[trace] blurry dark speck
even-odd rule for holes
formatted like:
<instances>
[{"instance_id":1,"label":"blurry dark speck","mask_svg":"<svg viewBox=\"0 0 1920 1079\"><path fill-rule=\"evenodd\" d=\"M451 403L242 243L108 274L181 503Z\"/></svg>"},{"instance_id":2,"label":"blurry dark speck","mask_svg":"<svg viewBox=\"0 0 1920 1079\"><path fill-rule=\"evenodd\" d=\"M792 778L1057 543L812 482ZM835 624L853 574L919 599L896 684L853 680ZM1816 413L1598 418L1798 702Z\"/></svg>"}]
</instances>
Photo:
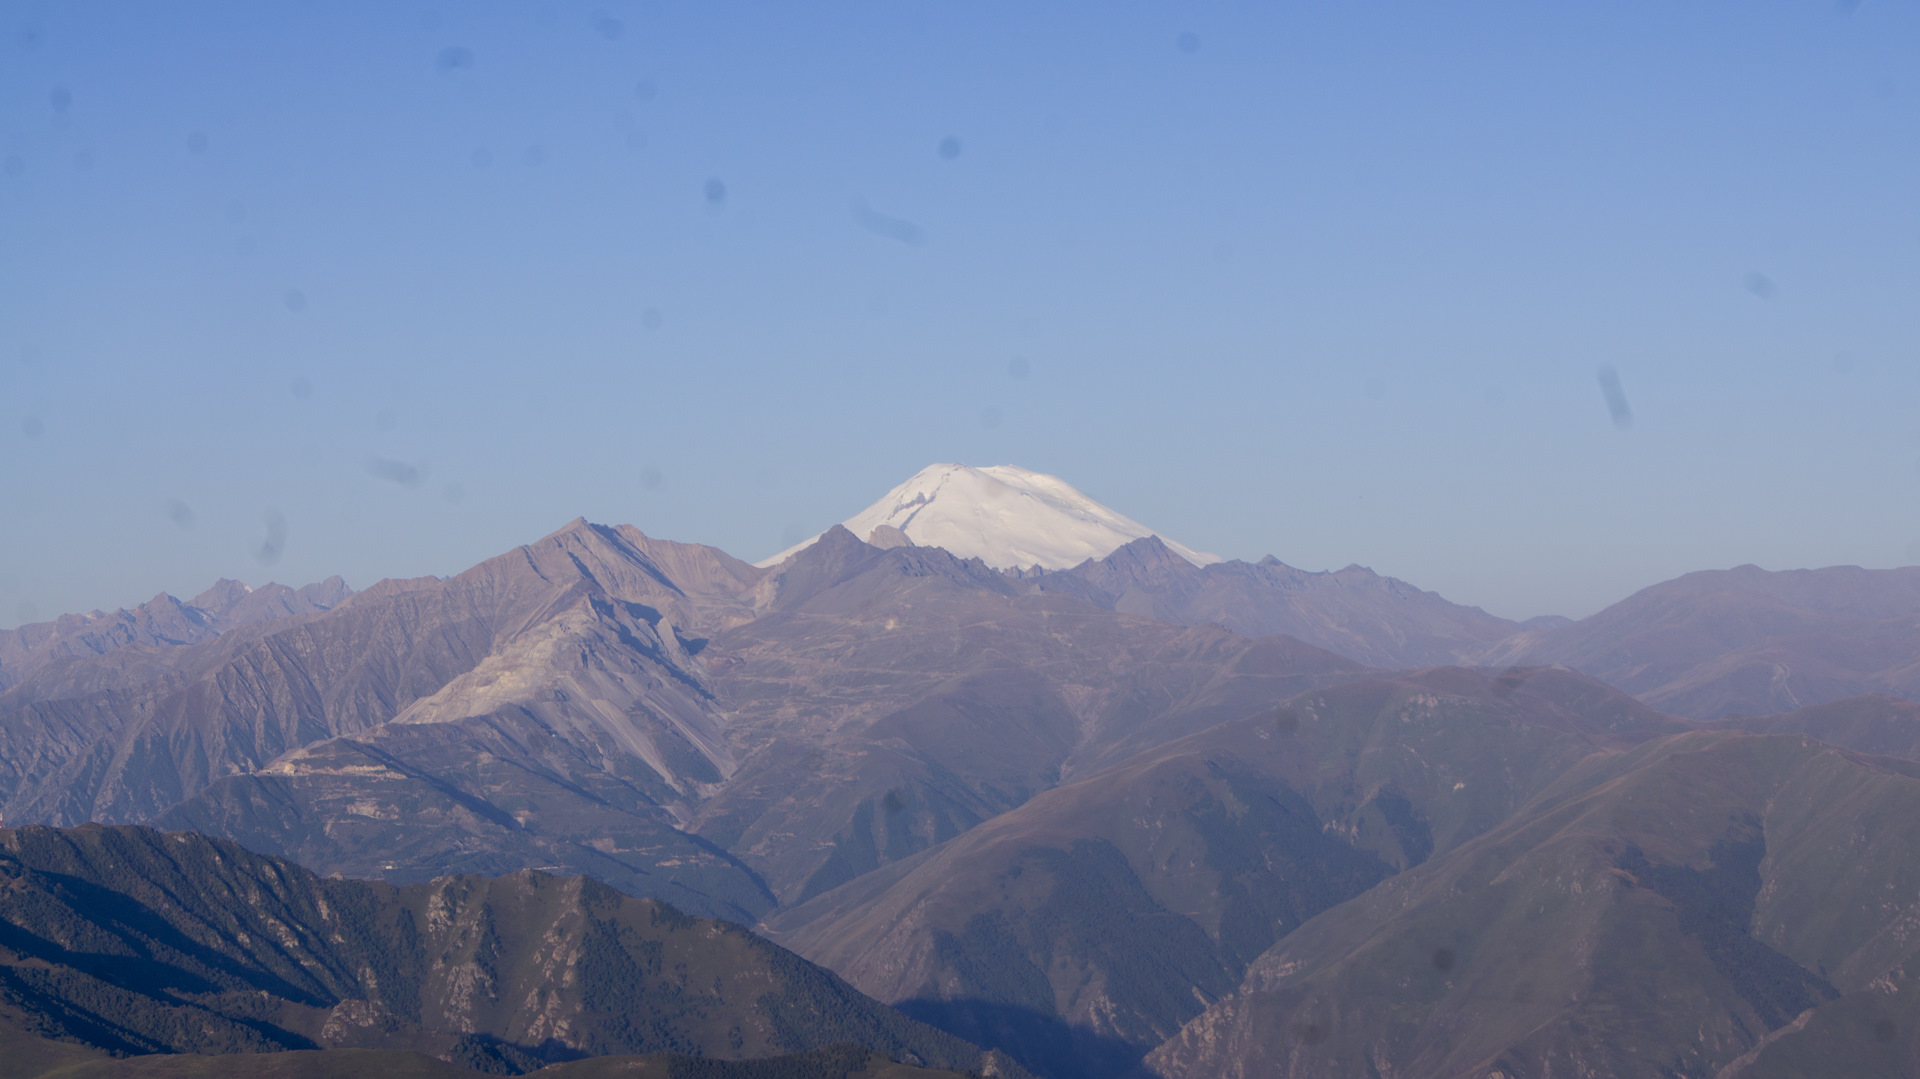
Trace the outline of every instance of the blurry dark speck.
<instances>
[{"instance_id":1,"label":"blurry dark speck","mask_svg":"<svg viewBox=\"0 0 1920 1079\"><path fill-rule=\"evenodd\" d=\"M177 499L170 499L166 501L164 509L167 517L180 527L184 529L190 529L194 527L196 519L192 509L182 501Z\"/></svg>"},{"instance_id":2,"label":"blurry dark speck","mask_svg":"<svg viewBox=\"0 0 1920 1079\"><path fill-rule=\"evenodd\" d=\"M938 145L938 153L943 159L950 160L956 159L962 154L962 143L957 137L949 135L943 138Z\"/></svg>"},{"instance_id":3,"label":"blurry dark speck","mask_svg":"<svg viewBox=\"0 0 1920 1079\"><path fill-rule=\"evenodd\" d=\"M1856 364L1855 358L1851 353L1841 352L1834 357L1833 368L1836 372L1844 374L1852 372Z\"/></svg>"},{"instance_id":4,"label":"blurry dark speck","mask_svg":"<svg viewBox=\"0 0 1920 1079\"><path fill-rule=\"evenodd\" d=\"M728 196L728 189L726 184L718 178L711 178L705 182L703 189L704 198L709 208L716 210L723 208Z\"/></svg>"},{"instance_id":5,"label":"blurry dark speck","mask_svg":"<svg viewBox=\"0 0 1920 1079\"><path fill-rule=\"evenodd\" d=\"M423 474L420 469L408 463L376 456L368 463L367 468L370 475L410 488L416 487L422 482Z\"/></svg>"},{"instance_id":6,"label":"blurry dark speck","mask_svg":"<svg viewBox=\"0 0 1920 1079\"><path fill-rule=\"evenodd\" d=\"M312 396L313 388L311 381L304 376L295 376L291 382L291 393L297 400L307 400Z\"/></svg>"},{"instance_id":7,"label":"blurry dark speck","mask_svg":"<svg viewBox=\"0 0 1920 1079\"><path fill-rule=\"evenodd\" d=\"M445 73L474 68L475 56L471 49L460 46L450 46L440 50L435 61L436 66L441 72Z\"/></svg>"},{"instance_id":8,"label":"blurry dark speck","mask_svg":"<svg viewBox=\"0 0 1920 1079\"><path fill-rule=\"evenodd\" d=\"M1031 373L1031 363L1026 357L1015 357L1008 363L1007 371L1010 376L1016 379L1024 379Z\"/></svg>"},{"instance_id":9,"label":"blurry dark speck","mask_svg":"<svg viewBox=\"0 0 1920 1079\"><path fill-rule=\"evenodd\" d=\"M42 420L38 417L30 416L23 419L22 424L23 435L30 439L36 439L44 435L44 426Z\"/></svg>"},{"instance_id":10,"label":"blurry dark speck","mask_svg":"<svg viewBox=\"0 0 1920 1079\"><path fill-rule=\"evenodd\" d=\"M27 601L21 601L16 608L17 620L22 623L32 622L37 618L38 608L34 603Z\"/></svg>"},{"instance_id":11,"label":"blurry dark speck","mask_svg":"<svg viewBox=\"0 0 1920 1079\"><path fill-rule=\"evenodd\" d=\"M284 297L284 304L290 312L299 313L304 311L307 306L307 299L303 292L297 289L292 289L287 291Z\"/></svg>"},{"instance_id":12,"label":"blurry dark speck","mask_svg":"<svg viewBox=\"0 0 1920 1079\"><path fill-rule=\"evenodd\" d=\"M1309 1046L1320 1044L1327 1040L1329 1032L1326 1028L1318 1024L1308 1023L1297 1027L1295 1031L1296 1035L1300 1041Z\"/></svg>"},{"instance_id":13,"label":"blurry dark speck","mask_svg":"<svg viewBox=\"0 0 1920 1079\"><path fill-rule=\"evenodd\" d=\"M650 330L660 328L663 322L662 312L656 308L649 307L643 310L641 317L642 326Z\"/></svg>"},{"instance_id":14,"label":"blurry dark speck","mask_svg":"<svg viewBox=\"0 0 1920 1079\"><path fill-rule=\"evenodd\" d=\"M224 208L223 215L228 222L236 224L244 222L246 218L245 207L236 200L227 202Z\"/></svg>"},{"instance_id":15,"label":"blurry dark speck","mask_svg":"<svg viewBox=\"0 0 1920 1079\"><path fill-rule=\"evenodd\" d=\"M493 155L491 151L483 146L473 151L470 158L472 164L475 168L482 169L490 167L493 162Z\"/></svg>"},{"instance_id":16,"label":"blurry dark speck","mask_svg":"<svg viewBox=\"0 0 1920 1079\"><path fill-rule=\"evenodd\" d=\"M1862 5L1863 0L1837 0L1836 9L1840 15L1844 17L1853 15Z\"/></svg>"},{"instance_id":17,"label":"blurry dark speck","mask_svg":"<svg viewBox=\"0 0 1920 1079\"><path fill-rule=\"evenodd\" d=\"M1765 275L1756 271L1748 273L1744 279L1744 286L1746 290L1758 298L1764 300L1771 300L1777 293L1777 285Z\"/></svg>"},{"instance_id":18,"label":"blurry dark speck","mask_svg":"<svg viewBox=\"0 0 1920 1079\"><path fill-rule=\"evenodd\" d=\"M287 525L284 517L278 510L270 511L266 518L266 533L264 539L255 552L256 559L263 565L270 565L278 561L284 551L287 537Z\"/></svg>"},{"instance_id":19,"label":"blurry dark speck","mask_svg":"<svg viewBox=\"0 0 1920 1079\"><path fill-rule=\"evenodd\" d=\"M18 155L7 155L4 160L3 170L6 176L17 176L25 170L26 164L25 159Z\"/></svg>"},{"instance_id":20,"label":"blurry dark speck","mask_svg":"<svg viewBox=\"0 0 1920 1079\"><path fill-rule=\"evenodd\" d=\"M1276 710L1274 718L1275 722L1275 729L1282 734L1293 734L1299 729L1299 718L1297 713L1290 708L1282 707Z\"/></svg>"},{"instance_id":21,"label":"blurry dark speck","mask_svg":"<svg viewBox=\"0 0 1920 1079\"><path fill-rule=\"evenodd\" d=\"M1003 419L1001 411L997 408L990 407L981 412L981 426L987 429L995 429L1000 427Z\"/></svg>"},{"instance_id":22,"label":"blurry dark speck","mask_svg":"<svg viewBox=\"0 0 1920 1079\"><path fill-rule=\"evenodd\" d=\"M650 102L655 99L658 93L658 87L652 79L641 79L635 87L635 94L637 99L642 102Z\"/></svg>"},{"instance_id":23,"label":"blurry dark speck","mask_svg":"<svg viewBox=\"0 0 1920 1079\"><path fill-rule=\"evenodd\" d=\"M90 170L94 164L94 156L90 150L82 149L74 154L73 160L75 167L83 171Z\"/></svg>"},{"instance_id":24,"label":"blurry dark speck","mask_svg":"<svg viewBox=\"0 0 1920 1079\"><path fill-rule=\"evenodd\" d=\"M918 246L925 242L925 236L920 227L909 221L881 214L872 210L863 200L855 199L851 207L854 219L862 228L876 235L895 240L909 246Z\"/></svg>"},{"instance_id":25,"label":"blurry dark speck","mask_svg":"<svg viewBox=\"0 0 1920 1079\"><path fill-rule=\"evenodd\" d=\"M188 151L193 154L203 154L208 148L209 142L208 137L204 132L194 131L187 136L186 145Z\"/></svg>"},{"instance_id":26,"label":"blurry dark speck","mask_svg":"<svg viewBox=\"0 0 1920 1079\"><path fill-rule=\"evenodd\" d=\"M607 40L618 40L624 32L624 23L619 19L610 15L603 11L597 11L590 17L590 25L595 32Z\"/></svg>"},{"instance_id":27,"label":"blurry dark speck","mask_svg":"<svg viewBox=\"0 0 1920 1079\"><path fill-rule=\"evenodd\" d=\"M397 424L396 416L392 409L382 409L375 415L374 426L377 431L386 432L394 430Z\"/></svg>"},{"instance_id":28,"label":"blurry dark speck","mask_svg":"<svg viewBox=\"0 0 1920 1079\"><path fill-rule=\"evenodd\" d=\"M649 491L659 490L664 485L664 477L660 470L654 467L649 466L641 468L640 481L643 488Z\"/></svg>"},{"instance_id":29,"label":"blurry dark speck","mask_svg":"<svg viewBox=\"0 0 1920 1079\"><path fill-rule=\"evenodd\" d=\"M1431 959L1432 966L1439 971L1448 971L1455 965L1456 957L1455 953L1449 948L1437 948L1432 954Z\"/></svg>"},{"instance_id":30,"label":"blurry dark speck","mask_svg":"<svg viewBox=\"0 0 1920 1079\"><path fill-rule=\"evenodd\" d=\"M1883 1042L1892 1042L1898 1033L1895 1024L1890 1020L1884 1018L1876 1021L1873 1030L1873 1035L1876 1041Z\"/></svg>"},{"instance_id":31,"label":"blurry dark speck","mask_svg":"<svg viewBox=\"0 0 1920 1079\"><path fill-rule=\"evenodd\" d=\"M452 504L459 504L464 500L465 494L464 487L458 483L448 483L444 489L443 494L446 500Z\"/></svg>"},{"instance_id":32,"label":"blurry dark speck","mask_svg":"<svg viewBox=\"0 0 1920 1079\"><path fill-rule=\"evenodd\" d=\"M1598 378L1609 412L1616 427L1623 430L1630 428L1633 422L1633 414L1625 396L1621 381L1615 369L1610 365L1602 365L1598 372Z\"/></svg>"},{"instance_id":33,"label":"blurry dark speck","mask_svg":"<svg viewBox=\"0 0 1920 1079\"><path fill-rule=\"evenodd\" d=\"M1177 39L1177 46L1181 52L1191 54L1197 52L1200 47L1200 40L1197 34L1190 32L1182 32Z\"/></svg>"},{"instance_id":34,"label":"blurry dark speck","mask_svg":"<svg viewBox=\"0 0 1920 1079\"><path fill-rule=\"evenodd\" d=\"M528 147L523 153L522 157L525 164L531 167L536 167L544 163L546 159L546 149L542 146L537 144Z\"/></svg>"},{"instance_id":35,"label":"blurry dark speck","mask_svg":"<svg viewBox=\"0 0 1920 1079\"><path fill-rule=\"evenodd\" d=\"M636 151L644 149L648 143L644 132L634 130L627 133L625 137L625 143L628 149Z\"/></svg>"},{"instance_id":36,"label":"blurry dark speck","mask_svg":"<svg viewBox=\"0 0 1920 1079\"><path fill-rule=\"evenodd\" d=\"M50 95L50 104L55 113L65 113L71 105L71 94L66 88L55 88Z\"/></svg>"}]
</instances>

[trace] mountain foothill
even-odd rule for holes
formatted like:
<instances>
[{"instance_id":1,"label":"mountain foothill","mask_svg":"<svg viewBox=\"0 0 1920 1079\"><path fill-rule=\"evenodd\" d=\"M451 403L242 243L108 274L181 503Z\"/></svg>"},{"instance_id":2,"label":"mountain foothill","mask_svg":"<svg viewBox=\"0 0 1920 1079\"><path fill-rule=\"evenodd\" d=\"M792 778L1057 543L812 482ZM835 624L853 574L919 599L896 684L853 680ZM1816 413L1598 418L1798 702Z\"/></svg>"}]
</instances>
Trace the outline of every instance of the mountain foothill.
<instances>
[{"instance_id":1,"label":"mountain foothill","mask_svg":"<svg viewBox=\"0 0 1920 1079\"><path fill-rule=\"evenodd\" d=\"M849 521L765 563L582 520L448 578L212 590L0 632L0 1050L29 1076L615 1074L678 1076L1419 1077L1912 1075L1920 1065L1920 569L1713 570L1654 585L1588 618L1511 622L1355 565L1331 573L1217 558L1173 542L1038 472L937 465Z\"/></svg>"}]
</instances>

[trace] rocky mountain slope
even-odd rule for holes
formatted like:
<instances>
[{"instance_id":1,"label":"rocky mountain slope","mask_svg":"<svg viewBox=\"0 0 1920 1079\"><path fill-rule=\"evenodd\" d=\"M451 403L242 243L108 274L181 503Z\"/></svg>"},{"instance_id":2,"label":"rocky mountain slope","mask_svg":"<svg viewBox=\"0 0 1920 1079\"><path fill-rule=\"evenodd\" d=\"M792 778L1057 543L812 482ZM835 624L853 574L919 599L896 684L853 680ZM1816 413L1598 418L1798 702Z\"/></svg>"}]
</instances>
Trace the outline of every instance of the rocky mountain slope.
<instances>
[{"instance_id":1,"label":"rocky mountain slope","mask_svg":"<svg viewBox=\"0 0 1920 1079\"><path fill-rule=\"evenodd\" d=\"M353 592L338 576L297 589L271 583L257 590L227 578L185 603L165 593L135 607L110 613L68 614L50 622L26 624L11 630L0 630L0 690L5 690L41 668L66 658L101 655L131 646L162 649L209 640L230 629L261 622L330 610Z\"/></svg>"},{"instance_id":2,"label":"rocky mountain slope","mask_svg":"<svg viewBox=\"0 0 1920 1079\"><path fill-rule=\"evenodd\" d=\"M252 1053L321 1048L407 1049L491 1071L519 1072L582 1056L665 1051L740 1059L855 1042L889 1057L977 1069L994 1065L976 1049L863 997L844 982L736 926L689 917L658 901L632 898L594 881L524 872L500 878L455 877L409 886L321 878L295 865L197 835L91 825L68 829L0 829L0 1002L17 1032L117 1053Z\"/></svg>"},{"instance_id":3,"label":"rocky mountain slope","mask_svg":"<svg viewBox=\"0 0 1920 1079\"><path fill-rule=\"evenodd\" d=\"M1876 692L1916 700L1920 693L1920 566L1878 571L1847 567L1775 572L1745 565L1731 570L1693 573L1649 587L1578 623L1524 631L1479 656L1488 665L1560 663L1577 668L1671 713L1699 719L1716 719L1732 713L1766 715Z\"/></svg>"},{"instance_id":4,"label":"rocky mountain slope","mask_svg":"<svg viewBox=\"0 0 1920 1079\"><path fill-rule=\"evenodd\" d=\"M1048 792L917 858L877 872L771 917L774 938L843 974L867 993L985 1045L998 1046L1050 1077L1119 1075L1238 983L1249 962L1315 915L1364 893L1384 879L1491 830L1578 760L1687 728L1583 676L1552 669L1498 676L1455 669L1439 669L1393 679L1367 679L1309 693L1147 751L1089 778Z\"/></svg>"},{"instance_id":5,"label":"rocky mountain slope","mask_svg":"<svg viewBox=\"0 0 1920 1079\"><path fill-rule=\"evenodd\" d=\"M1721 731L1683 733L1580 762L1503 825L1307 922L1255 960L1236 992L1216 1002L1146 1060L1161 1077L1387 1074L1482 1079L1566 1074L1712 1076L1759 1074L1760 1061L1825 1058L1826 1066L1798 1074L1907 1075L1920 1066L1895 1037L1846 1041L1833 1034L1883 1022L1897 1032L1913 1018L1902 989L1916 948L1910 927L1920 914L1920 832L1893 822L1920 818L1920 765L1852 754L1802 736Z\"/></svg>"},{"instance_id":6,"label":"rocky mountain slope","mask_svg":"<svg viewBox=\"0 0 1920 1079\"><path fill-rule=\"evenodd\" d=\"M1353 565L1335 572L1313 573L1292 568L1270 556L1254 564L1235 560L1196 566L1167 547L1158 537L1149 536L1124 545L1105 557L1058 572L1021 575L1041 587L1068 591L1105 608L1182 625L1217 625L1248 637L1287 635L1365 664L1386 668L1420 667L1475 661L1490 648L1524 630L1522 626Z\"/></svg>"}]
</instances>

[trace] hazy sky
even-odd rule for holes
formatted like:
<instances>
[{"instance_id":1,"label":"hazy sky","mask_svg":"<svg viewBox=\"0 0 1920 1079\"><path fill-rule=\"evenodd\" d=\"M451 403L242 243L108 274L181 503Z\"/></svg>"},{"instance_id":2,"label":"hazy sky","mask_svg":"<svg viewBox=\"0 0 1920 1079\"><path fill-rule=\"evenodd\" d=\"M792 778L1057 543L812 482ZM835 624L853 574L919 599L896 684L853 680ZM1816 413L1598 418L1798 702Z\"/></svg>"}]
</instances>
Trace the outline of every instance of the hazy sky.
<instances>
[{"instance_id":1,"label":"hazy sky","mask_svg":"<svg viewBox=\"0 0 1920 1079\"><path fill-rule=\"evenodd\" d=\"M1263 4L99 4L4 0L0 29L0 625L200 590L221 575L253 582L448 574L584 516L759 558L858 510L928 462L1013 463L1062 476L1096 498L1198 549L1322 570L1357 562L1507 617L1584 613L1693 568L1920 562L1920 6L1899 3Z\"/></svg>"}]
</instances>

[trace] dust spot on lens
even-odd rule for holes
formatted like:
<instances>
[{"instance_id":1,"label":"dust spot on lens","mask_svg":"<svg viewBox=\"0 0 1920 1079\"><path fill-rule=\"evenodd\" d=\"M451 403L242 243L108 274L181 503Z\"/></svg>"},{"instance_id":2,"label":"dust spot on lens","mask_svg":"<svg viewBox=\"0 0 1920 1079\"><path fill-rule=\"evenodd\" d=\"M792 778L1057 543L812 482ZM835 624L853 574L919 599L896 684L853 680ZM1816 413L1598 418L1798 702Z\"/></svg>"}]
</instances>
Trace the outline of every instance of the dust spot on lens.
<instances>
[{"instance_id":1,"label":"dust spot on lens","mask_svg":"<svg viewBox=\"0 0 1920 1079\"><path fill-rule=\"evenodd\" d=\"M644 103L653 101L657 97L658 87L652 79L643 79L636 84L635 91L636 99Z\"/></svg>"},{"instance_id":2,"label":"dust spot on lens","mask_svg":"<svg viewBox=\"0 0 1920 1079\"><path fill-rule=\"evenodd\" d=\"M703 186L703 193L705 201L709 209L716 210L724 208L728 195L727 185L721 180L717 178L709 178Z\"/></svg>"},{"instance_id":3,"label":"dust spot on lens","mask_svg":"<svg viewBox=\"0 0 1920 1079\"><path fill-rule=\"evenodd\" d=\"M1190 32L1182 32L1176 40L1176 45L1181 52L1189 54L1196 53L1200 47L1200 40L1197 34Z\"/></svg>"},{"instance_id":4,"label":"dust spot on lens","mask_svg":"<svg viewBox=\"0 0 1920 1079\"><path fill-rule=\"evenodd\" d=\"M659 490L664 484L664 477L660 470L654 467L642 467L640 474L640 481L643 488L649 491Z\"/></svg>"},{"instance_id":5,"label":"dust spot on lens","mask_svg":"<svg viewBox=\"0 0 1920 1079\"><path fill-rule=\"evenodd\" d=\"M301 290L294 289L286 291L283 300L286 307L290 312L299 313L304 311L307 306L307 298Z\"/></svg>"},{"instance_id":6,"label":"dust spot on lens","mask_svg":"<svg viewBox=\"0 0 1920 1079\"><path fill-rule=\"evenodd\" d=\"M1436 970L1444 972L1452 969L1456 962L1456 953L1451 949L1442 947L1434 950L1430 959L1432 965Z\"/></svg>"},{"instance_id":7,"label":"dust spot on lens","mask_svg":"<svg viewBox=\"0 0 1920 1079\"><path fill-rule=\"evenodd\" d=\"M1315 1023L1308 1023L1297 1026L1294 1032L1299 1041L1306 1045L1316 1046L1325 1042L1330 1034L1325 1026Z\"/></svg>"},{"instance_id":8,"label":"dust spot on lens","mask_svg":"<svg viewBox=\"0 0 1920 1079\"><path fill-rule=\"evenodd\" d=\"M487 169L493 164L494 156L490 149L485 147L475 148L470 156L471 165L478 169Z\"/></svg>"},{"instance_id":9,"label":"dust spot on lens","mask_svg":"<svg viewBox=\"0 0 1920 1079\"><path fill-rule=\"evenodd\" d=\"M423 480L423 473L418 467L405 462L376 456L367 464L367 470L370 475L409 488L418 487Z\"/></svg>"},{"instance_id":10,"label":"dust spot on lens","mask_svg":"<svg viewBox=\"0 0 1920 1079\"><path fill-rule=\"evenodd\" d=\"M658 309L649 307L644 310L641 315L642 326L647 329L652 330L660 328L663 323L663 315Z\"/></svg>"},{"instance_id":11,"label":"dust spot on lens","mask_svg":"<svg viewBox=\"0 0 1920 1079\"><path fill-rule=\"evenodd\" d=\"M1890 1042L1895 1039L1897 1032L1896 1026L1891 1020L1882 1018L1876 1022L1873 1029L1873 1035L1876 1041L1883 1042Z\"/></svg>"},{"instance_id":12,"label":"dust spot on lens","mask_svg":"<svg viewBox=\"0 0 1920 1079\"><path fill-rule=\"evenodd\" d=\"M523 151L522 158L524 164L530 167L538 167L546 161L547 153L543 146L536 144L528 147Z\"/></svg>"},{"instance_id":13,"label":"dust spot on lens","mask_svg":"<svg viewBox=\"0 0 1920 1079\"><path fill-rule=\"evenodd\" d=\"M1611 365L1604 365L1599 368L1597 376L1612 421L1617 428L1624 430L1630 428L1633 422L1633 414L1625 396L1622 384L1617 372Z\"/></svg>"},{"instance_id":14,"label":"dust spot on lens","mask_svg":"<svg viewBox=\"0 0 1920 1079\"><path fill-rule=\"evenodd\" d=\"M942 138L938 145L938 152L940 157L949 161L957 159L961 154L963 149L961 141L956 137L950 135Z\"/></svg>"},{"instance_id":15,"label":"dust spot on lens","mask_svg":"<svg viewBox=\"0 0 1920 1079\"><path fill-rule=\"evenodd\" d=\"M33 602L23 601L16 606L16 617L19 622L26 623L34 621L37 617L39 612L37 607Z\"/></svg>"},{"instance_id":16,"label":"dust spot on lens","mask_svg":"<svg viewBox=\"0 0 1920 1079\"><path fill-rule=\"evenodd\" d=\"M1778 290L1776 284L1764 274L1756 271L1747 274L1743 281L1744 289L1761 300L1770 300L1776 296Z\"/></svg>"},{"instance_id":17,"label":"dust spot on lens","mask_svg":"<svg viewBox=\"0 0 1920 1079\"><path fill-rule=\"evenodd\" d=\"M1007 372L1013 379L1024 379L1031 373L1031 363L1026 357L1015 357L1008 363Z\"/></svg>"},{"instance_id":18,"label":"dust spot on lens","mask_svg":"<svg viewBox=\"0 0 1920 1079\"><path fill-rule=\"evenodd\" d=\"M270 510L265 518L265 536L254 552L255 559L263 565L270 565L278 561L284 552L288 530L284 516L278 510Z\"/></svg>"},{"instance_id":19,"label":"dust spot on lens","mask_svg":"<svg viewBox=\"0 0 1920 1079\"><path fill-rule=\"evenodd\" d=\"M603 38L610 41L619 39L624 34L624 23L619 19L603 11L595 11L590 19L590 25L594 32Z\"/></svg>"},{"instance_id":20,"label":"dust spot on lens","mask_svg":"<svg viewBox=\"0 0 1920 1079\"><path fill-rule=\"evenodd\" d=\"M307 400L312 396L313 388L311 381L303 376L295 376L291 381L291 392L296 400Z\"/></svg>"},{"instance_id":21,"label":"dust spot on lens","mask_svg":"<svg viewBox=\"0 0 1920 1079\"><path fill-rule=\"evenodd\" d=\"M194 131L187 136L186 147L189 153L197 155L205 153L209 145L209 138L204 132Z\"/></svg>"},{"instance_id":22,"label":"dust spot on lens","mask_svg":"<svg viewBox=\"0 0 1920 1079\"><path fill-rule=\"evenodd\" d=\"M1273 718L1275 730L1282 734L1293 734L1298 730L1300 723L1299 716L1292 708L1280 707L1275 710Z\"/></svg>"},{"instance_id":23,"label":"dust spot on lens","mask_svg":"<svg viewBox=\"0 0 1920 1079\"><path fill-rule=\"evenodd\" d=\"M854 220L860 227L873 234L897 241L908 246L920 246L926 240L920 227L910 221L885 215L872 210L863 200L857 199L850 205Z\"/></svg>"},{"instance_id":24,"label":"dust spot on lens","mask_svg":"<svg viewBox=\"0 0 1920 1079\"><path fill-rule=\"evenodd\" d=\"M997 408L989 407L982 412L980 421L983 428L990 429L995 429L1001 426L1003 419L1001 411Z\"/></svg>"},{"instance_id":25,"label":"dust spot on lens","mask_svg":"<svg viewBox=\"0 0 1920 1079\"><path fill-rule=\"evenodd\" d=\"M193 528L196 522L195 514L187 504L177 499L168 499L164 505L164 510L167 517L180 528L187 529Z\"/></svg>"},{"instance_id":26,"label":"dust spot on lens","mask_svg":"<svg viewBox=\"0 0 1920 1079\"><path fill-rule=\"evenodd\" d=\"M1515 985L1511 995L1512 1001L1517 1004L1527 1004L1533 1002L1536 996L1534 985L1529 981L1523 981Z\"/></svg>"},{"instance_id":27,"label":"dust spot on lens","mask_svg":"<svg viewBox=\"0 0 1920 1079\"><path fill-rule=\"evenodd\" d=\"M64 114L70 108L72 100L70 92L64 88L55 88L49 95L50 106L55 113Z\"/></svg>"},{"instance_id":28,"label":"dust spot on lens","mask_svg":"<svg viewBox=\"0 0 1920 1079\"><path fill-rule=\"evenodd\" d=\"M447 73L471 69L475 64L475 55L471 49L461 46L448 46L439 51L435 60L435 65L440 72Z\"/></svg>"},{"instance_id":29,"label":"dust spot on lens","mask_svg":"<svg viewBox=\"0 0 1920 1079\"><path fill-rule=\"evenodd\" d=\"M397 424L396 415L392 409L381 409L375 414L374 425L377 432L388 432L394 430Z\"/></svg>"},{"instance_id":30,"label":"dust spot on lens","mask_svg":"<svg viewBox=\"0 0 1920 1079\"><path fill-rule=\"evenodd\" d=\"M458 483L449 483L444 488L443 495L447 502L457 505L464 501L465 495L464 487Z\"/></svg>"},{"instance_id":31,"label":"dust spot on lens","mask_svg":"<svg viewBox=\"0 0 1920 1079\"><path fill-rule=\"evenodd\" d=\"M4 171L5 175L10 177L19 175L26 170L26 160L18 155L7 155L0 165L0 171Z\"/></svg>"},{"instance_id":32,"label":"dust spot on lens","mask_svg":"<svg viewBox=\"0 0 1920 1079\"><path fill-rule=\"evenodd\" d=\"M44 433L44 423L38 416L27 416L22 421L22 431L26 438L33 439L40 438Z\"/></svg>"}]
</instances>

